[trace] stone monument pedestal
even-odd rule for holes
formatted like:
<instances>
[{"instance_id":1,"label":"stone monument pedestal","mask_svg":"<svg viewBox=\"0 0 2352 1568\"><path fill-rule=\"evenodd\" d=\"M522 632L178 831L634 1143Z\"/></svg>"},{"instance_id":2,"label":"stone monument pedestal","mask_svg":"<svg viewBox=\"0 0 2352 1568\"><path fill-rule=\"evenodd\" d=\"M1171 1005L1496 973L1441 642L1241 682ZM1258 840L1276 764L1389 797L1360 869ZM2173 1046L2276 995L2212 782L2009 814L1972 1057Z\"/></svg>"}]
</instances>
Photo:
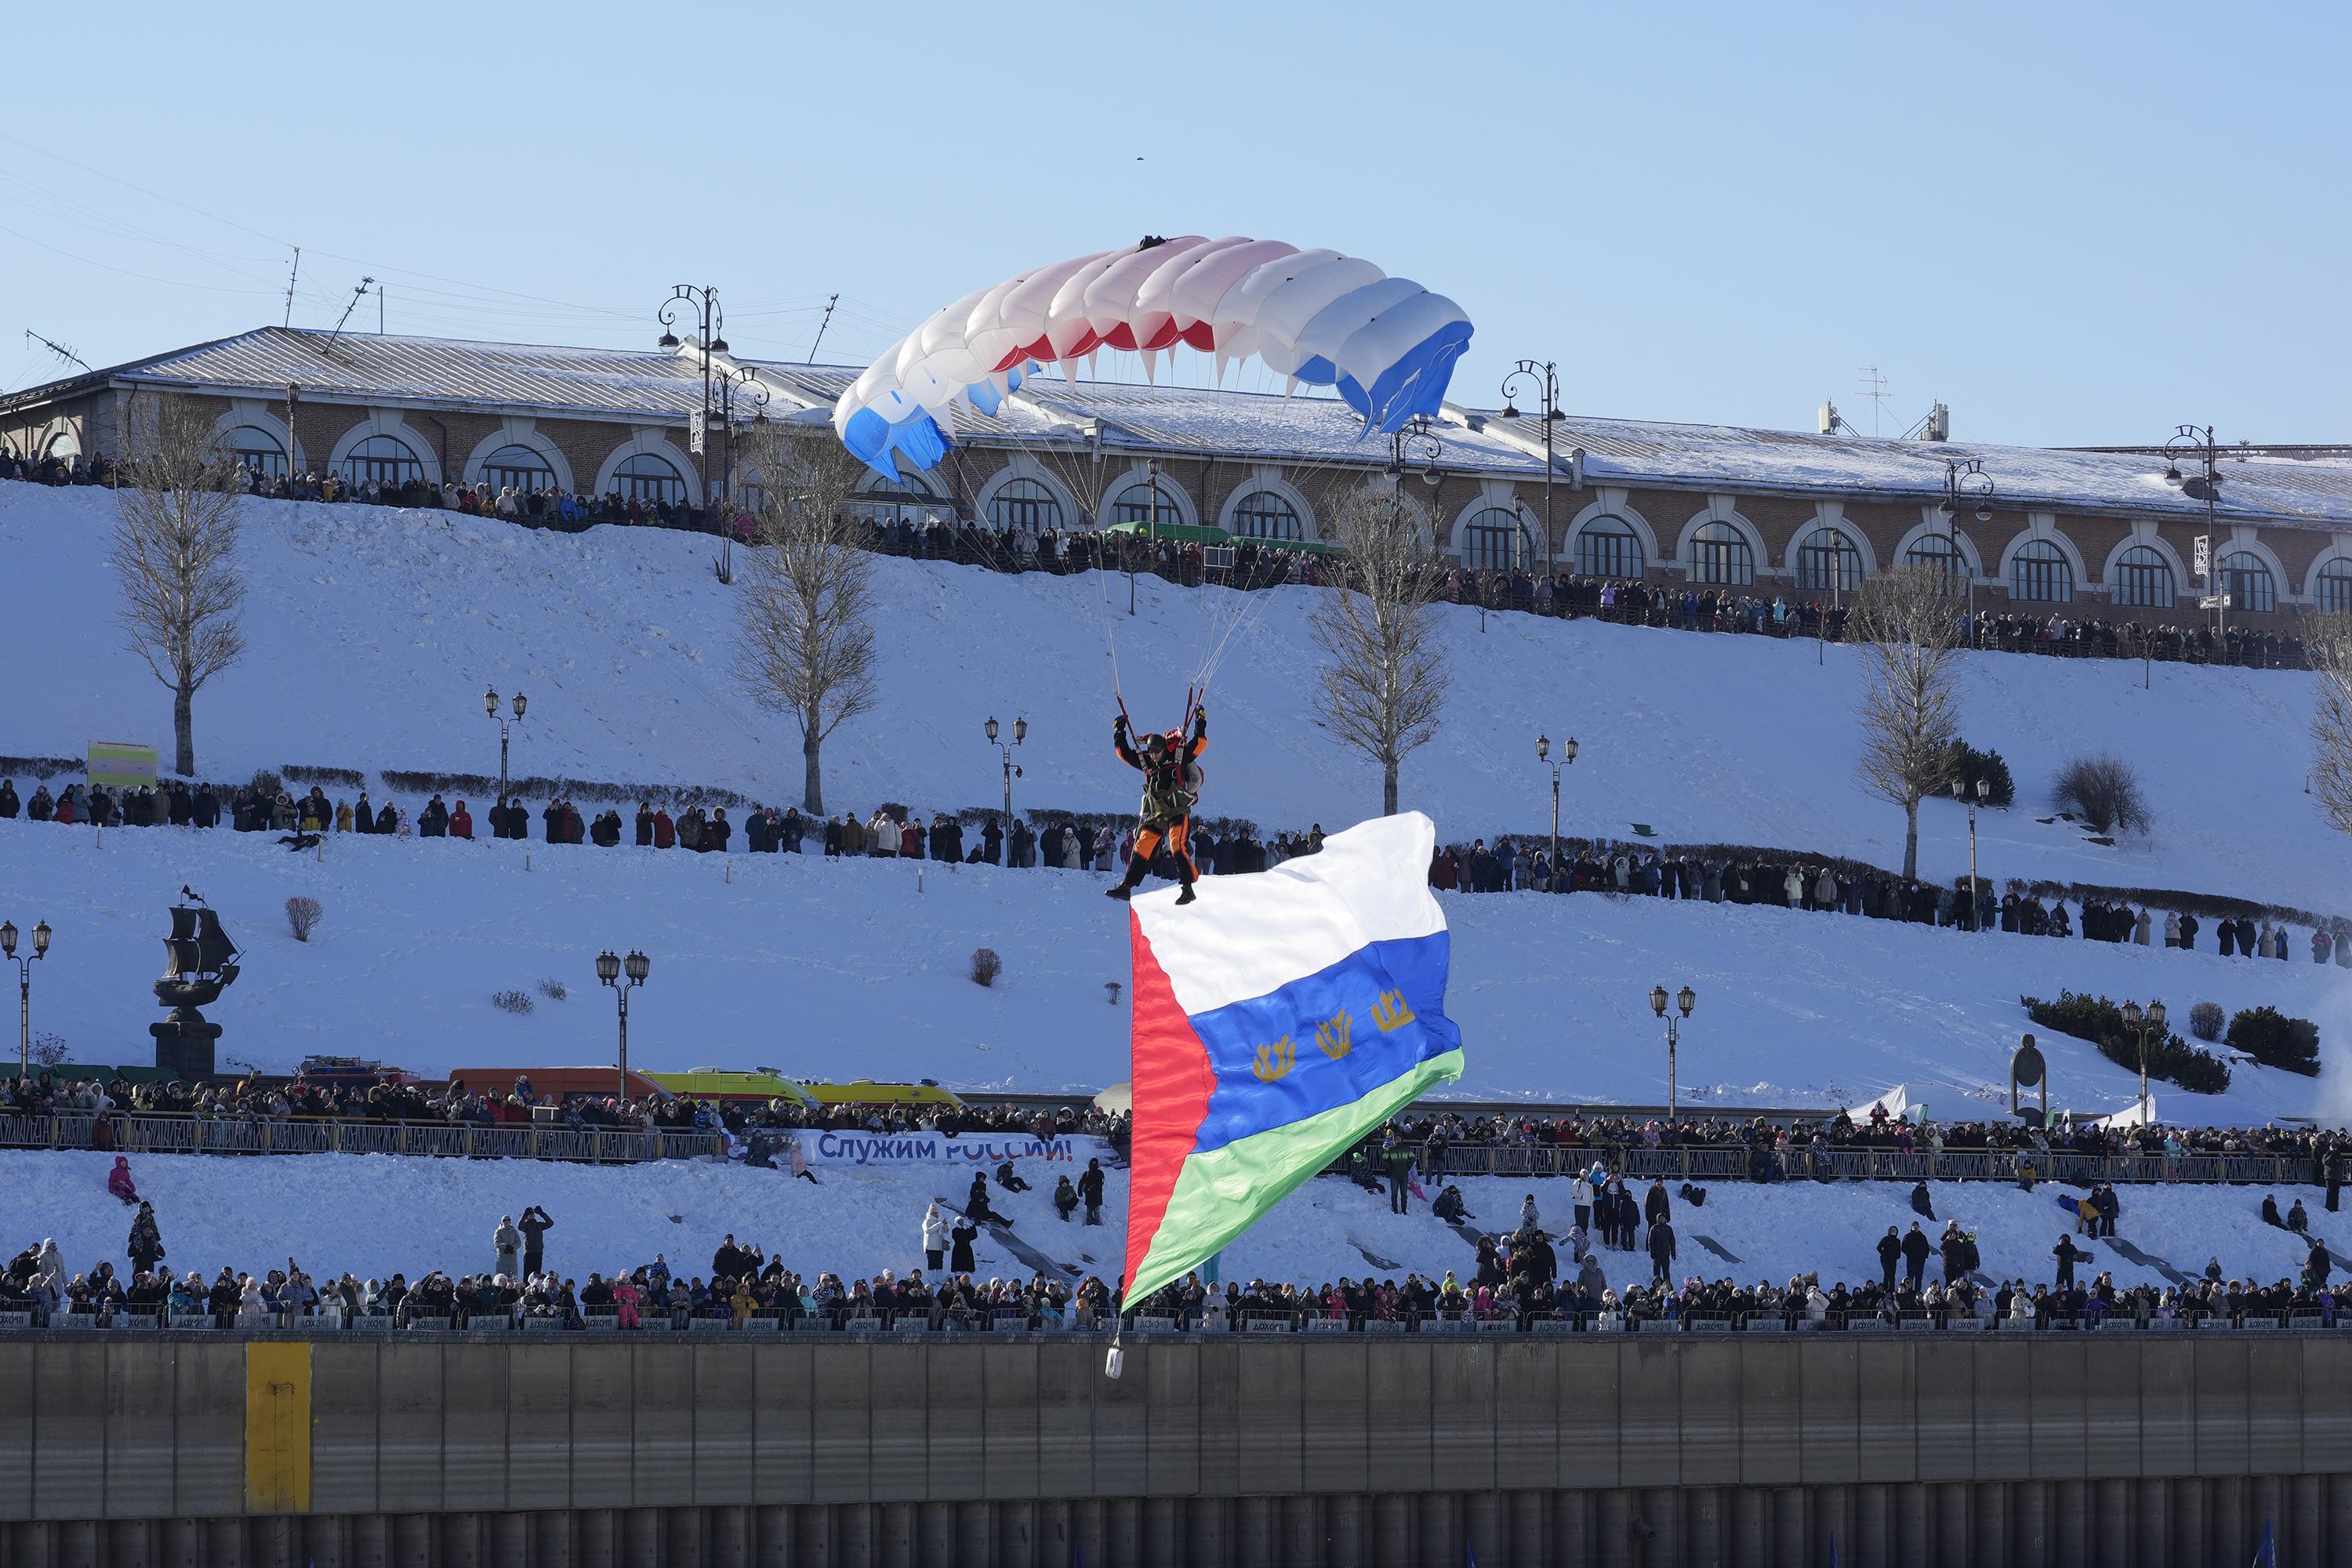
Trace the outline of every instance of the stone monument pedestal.
<instances>
[{"instance_id":1,"label":"stone monument pedestal","mask_svg":"<svg viewBox=\"0 0 2352 1568\"><path fill-rule=\"evenodd\" d=\"M223 1031L222 1026L206 1021L191 1007L175 1012L171 1018L148 1026L155 1043L155 1066L179 1080L187 1081L209 1078L215 1072L215 1045Z\"/></svg>"}]
</instances>

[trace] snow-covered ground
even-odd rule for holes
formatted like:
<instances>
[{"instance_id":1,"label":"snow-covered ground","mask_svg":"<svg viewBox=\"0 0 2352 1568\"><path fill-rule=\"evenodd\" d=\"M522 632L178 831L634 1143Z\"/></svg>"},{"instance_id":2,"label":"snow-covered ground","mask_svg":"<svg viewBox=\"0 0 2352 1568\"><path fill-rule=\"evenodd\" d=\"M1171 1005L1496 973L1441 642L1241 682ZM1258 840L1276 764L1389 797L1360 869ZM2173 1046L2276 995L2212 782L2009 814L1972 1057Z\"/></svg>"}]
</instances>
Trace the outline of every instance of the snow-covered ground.
<instances>
[{"instance_id":1,"label":"snow-covered ground","mask_svg":"<svg viewBox=\"0 0 2352 1568\"><path fill-rule=\"evenodd\" d=\"M59 933L34 986L35 1028L62 1035L77 1061L146 1061L164 910L184 882L211 900L246 952L242 978L206 1015L225 1026L224 1056L288 1069L306 1052L367 1055L417 1069L611 1061L614 1011L591 967L598 951L643 948L654 968L630 1006L632 1064L651 1068L767 1065L803 1077L934 1078L950 1085L1087 1094L1128 1077L1128 932L1094 873L497 842L331 836L321 857L278 848L274 835L165 828L91 830L18 822L0 825L6 910L21 927L45 917ZM2063 988L2236 1009L2265 1002L2321 1021L2324 1041L2352 1039L2352 976L2336 967L1989 933L1976 935L1838 915L1614 897L1442 894L1454 944L1449 1010L1464 1029L1468 1068L1455 1095L1659 1104L1665 1097L1665 1054L1645 998L1653 983L1695 985L1699 1007L1682 1033L1677 1077L1686 1105L1860 1104L1901 1083L1944 1118L1999 1113L2026 994L2053 997ZM2158 1092L2167 1118L2238 1123L2320 1110L2315 1080L2245 1065L2223 1097ZM2134 1099L2137 1080L2084 1045L2039 1031L2052 1058L2054 1105L2108 1112ZM494 992L534 989L542 977L563 981L570 995L517 1017L490 1005ZM317 899L325 916L308 944L291 939L281 907L298 893ZM1003 977L984 990L968 978L971 952L985 944L1003 956Z\"/></svg>"},{"instance_id":2,"label":"snow-covered ground","mask_svg":"<svg viewBox=\"0 0 2352 1568\"><path fill-rule=\"evenodd\" d=\"M501 1218L536 1202L557 1222L548 1239L548 1263L576 1279L665 1257L675 1273L708 1275L711 1253L729 1232L808 1276L828 1268L847 1278L920 1267L919 1220L929 1201L962 1195L950 1177L878 1169L824 1170L822 1186L739 1165L681 1162L623 1169L526 1163L319 1155L278 1158L134 1157L134 1176L155 1209L171 1268L265 1269L291 1255L315 1275L488 1271L496 1262L490 1236ZM1876 1277L1876 1238L1916 1219L1902 1183L1709 1186L1704 1207L1675 1201L1679 1276L1753 1281L1818 1271L1824 1285ZM1468 1274L1473 1247L1416 1202L1411 1215L1391 1215L1386 1198L1331 1177L1298 1189L1227 1249L1224 1277L1319 1283L1347 1277ZM2194 1276L2213 1258L2231 1275L2275 1280L2300 1268L2305 1247L2257 1220L2257 1188L2125 1188L2119 1236L2137 1251ZM103 1190L110 1157L95 1153L0 1152L0 1172L19 1217L6 1248L54 1237L70 1271L85 1271L104 1258L125 1269L129 1212ZM2050 1249L2073 1225L2050 1184L2032 1194L1991 1184L1936 1184L1934 1236L1948 1217L1977 1233L1984 1274L2041 1281L2053 1276ZM992 1193L1023 1243L1078 1271L1116 1279L1123 1258L1127 1177L1116 1170L1107 1186L1103 1227L1061 1223L1050 1206L1051 1176L1027 1194ZM1478 1229L1513 1229L1523 1193L1534 1192L1546 1229L1564 1232L1571 1219L1566 1182L1480 1177L1460 1183ZM2163 1273L2104 1242L2084 1242L2096 1255L2087 1270L2113 1269L2119 1283L2163 1283ZM1026 1278L1028 1268L992 1236L976 1247L980 1277ZM2315 1189L2280 1188L2280 1209L2300 1196L2331 1246L2347 1241ZM1648 1279L1646 1255L1602 1253L1612 1283Z\"/></svg>"},{"instance_id":3,"label":"snow-covered ground","mask_svg":"<svg viewBox=\"0 0 2352 1568\"><path fill-rule=\"evenodd\" d=\"M493 772L497 737L478 707L486 685L530 696L514 771L599 780L724 784L780 804L798 798L802 760L791 722L759 708L737 673L730 620L739 594L715 582L707 538L619 526L560 536L430 511L254 501L243 548L250 651L197 699L200 770L220 779L285 763ZM1581 742L1561 796L1563 832L1620 836L1644 823L1664 838L1814 848L1898 866L1903 817L1855 783L1857 659L1811 646L1450 611L1444 616L1455 677L1444 731L1405 764L1404 798L1460 840L1549 826L1549 777L1533 754L1538 731ZM1985 872L2235 894L2335 911L2351 903L2352 843L2326 827L2306 785L2311 680L2304 675L2158 668L2145 691L2138 664L1979 655L1965 659L1964 732L2008 758L2020 787L2017 809L1981 816ZM885 560L877 564L877 624L887 693L876 713L838 731L826 748L829 805L959 809L998 798L997 760L981 721L1028 718L1019 802L1089 810L1131 805L1132 778L1108 755L1111 639L1129 709L1146 722L1173 723L1205 644L1225 625L1232 595L1140 582L1131 620L1124 584ZM12 590L0 626L0 668L18 672L0 717L0 753L79 755L91 739L170 743L170 699L113 634L107 492L0 483L0 550ZM1255 595L1215 683L1207 811L1252 817L1268 829L1357 821L1379 808L1378 772L1315 726L1307 700L1318 657L1303 624L1311 592ZM2099 749L2137 760L2159 824L2153 842L2102 847L2065 823L2042 824L2051 776L2065 758ZM1967 868L1965 815L1939 800L1923 809L1923 869L1946 879Z\"/></svg>"}]
</instances>

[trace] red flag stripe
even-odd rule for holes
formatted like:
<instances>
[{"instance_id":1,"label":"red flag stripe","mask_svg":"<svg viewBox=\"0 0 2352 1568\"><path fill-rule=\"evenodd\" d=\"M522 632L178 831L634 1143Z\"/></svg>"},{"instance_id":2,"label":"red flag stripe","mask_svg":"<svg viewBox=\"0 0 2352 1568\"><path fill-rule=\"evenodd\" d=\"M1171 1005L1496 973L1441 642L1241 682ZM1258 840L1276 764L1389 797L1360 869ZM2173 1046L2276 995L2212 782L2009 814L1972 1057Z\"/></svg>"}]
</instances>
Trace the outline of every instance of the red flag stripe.
<instances>
[{"instance_id":1,"label":"red flag stripe","mask_svg":"<svg viewBox=\"0 0 2352 1568\"><path fill-rule=\"evenodd\" d=\"M1214 1068L1204 1047L1131 911L1132 988L1131 1123L1129 1202L1125 1277L1131 1279L1156 1237L1182 1166L1193 1152L1215 1083Z\"/></svg>"}]
</instances>

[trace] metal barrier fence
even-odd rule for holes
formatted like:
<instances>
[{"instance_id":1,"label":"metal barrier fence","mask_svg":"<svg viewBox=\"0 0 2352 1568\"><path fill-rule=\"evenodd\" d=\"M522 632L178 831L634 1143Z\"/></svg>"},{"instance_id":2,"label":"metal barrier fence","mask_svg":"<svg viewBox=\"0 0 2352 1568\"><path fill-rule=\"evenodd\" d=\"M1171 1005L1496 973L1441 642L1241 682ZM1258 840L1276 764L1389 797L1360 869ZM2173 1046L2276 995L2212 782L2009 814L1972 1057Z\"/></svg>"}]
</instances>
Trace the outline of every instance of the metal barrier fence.
<instances>
[{"instance_id":1,"label":"metal barrier fence","mask_svg":"<svg viewBox=\"0 0 2352 1568\"><path fill-rule=\"evenodd\" d=\"M2315 1184L2323 1179L2317 1160L2306 1156L2272 1154L2111 1155L2017 1150L1946 1152L1942 1154L1845 1148L1817 1154L1804 1150L1775 1151L1755 1157L1741 1145L1656 1148L1607 1144L1580 1145L1503 1144L1448 1146L1444 1174L1559 1176L1588 1169L1595 1163L1629 1178L1705 1181L2019 1181L2029 1164L2038 1179L2064 1183L2284 1184Z\"/></svg>"},{"instance_id":2,"label":"metal barrier fence","mask_svg":"<svg viewBox=\"0 0 2352 1568\"><path fill-rule=\"evenodd\" d=\"M389 1122L297 1119L281 1120L113 1115L107 1118L111 1141L104 1146L120 1152L257 1155L336 1152L463 1158L506 1158L597 1163L626 1163L724 1156L725 1140L716 1132L656 1132L536 1126L485 1127L461 1123ZM0 1116L0 1149L92 1149L96 1118L87 1116Z\"/></svg>"},{"instance_id":3,"label":"metal barrier fence","mask_svg":"<svg viewBox=\"0 0 2352 1568\"><path fill-rule=\"evenodd\" d=\"M1409 1314L1385 1319L1252 1309L1229 1319L1135 1315L1123 1327L1129 1333L1568 1334L1849 1333L1853 1334L1980 1333L2352 1332L2352 1311L2221 1314L2191 1305L2170 1317L2138 1318L2129 1312L2082 1317L1948 1317L1921 1312L1831 1314L1818 1320L1801 1313L1701 1311L1669 1318L1545 1311L1480 1318L1466 1312ZM740 1319L722 1310L645 1312L625 1328L612 1310L591 1310L583 1321L514 1311L364 1314L197 1310L49 1311L18 1307L0 1310L0 1338L17 1331L80 1331L133 1335L167 1330L230 1335L264 1333L352 1334L571 1331L667 1334L706 1332L893 1334L914 1333L1109 1333L1118 1323L1108 1315L1085 1320L1068 1311L850 1313L841 1309L790 1316L769 1310Z\"/></svg>"}]
</instances>

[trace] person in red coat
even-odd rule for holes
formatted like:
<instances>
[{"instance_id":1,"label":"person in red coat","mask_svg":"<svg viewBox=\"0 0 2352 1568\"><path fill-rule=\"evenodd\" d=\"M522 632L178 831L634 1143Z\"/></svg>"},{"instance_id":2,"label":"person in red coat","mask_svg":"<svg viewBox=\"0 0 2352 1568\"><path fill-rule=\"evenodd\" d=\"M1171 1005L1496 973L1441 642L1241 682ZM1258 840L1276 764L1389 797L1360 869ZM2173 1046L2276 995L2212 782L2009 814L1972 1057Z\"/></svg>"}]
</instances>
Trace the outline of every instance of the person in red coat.
<instances>
[{"instance_id":1,"label":"person in red coat","mask_svg":"<svg viewBox=\"0 0 2352 1568\"><path fill-rule=\"evenodd\" d=\"M658 850L676 847L677 834L674 821L664 808L655 811L653 822L654 835L653 844Z\"/></svg>"},{"instance_id":2,"label":"person in red coat","mask_svg":"<svg viewBox=\"0 0 2352 1568\"><path fill-rule=\"evenodd\" d=\"M452 837L471 839L473 822L464 799L459 798L447 821L447 835Z\"/></svg>"},{"instance_id":3,"label":"person in red coat","mask_svg":"<svg viewBox=\"0 0 2352 1568\"><path fill-rule=\"evenodd\" d=\"M126 1205L134 1205L140 1201L126 1157L118 1155L107 1178L107 1190Z\"/></svg>"}]
</instances>

